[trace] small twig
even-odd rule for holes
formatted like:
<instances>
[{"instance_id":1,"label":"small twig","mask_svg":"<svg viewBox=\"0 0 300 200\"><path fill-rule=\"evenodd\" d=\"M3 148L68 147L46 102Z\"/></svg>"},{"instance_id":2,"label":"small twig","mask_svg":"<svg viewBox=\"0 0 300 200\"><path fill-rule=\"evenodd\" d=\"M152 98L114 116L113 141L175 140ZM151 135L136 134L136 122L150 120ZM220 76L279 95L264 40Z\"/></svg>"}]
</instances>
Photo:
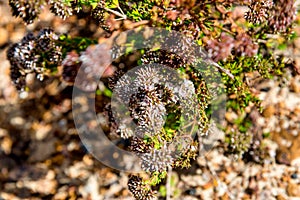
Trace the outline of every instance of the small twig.
<instances>
[{"instance_id":1,"label":"small twig","mask_svg":"<svg viewBox=\"0 0 300 200\"><path fill-rule=\"evenodd\" d=\"M225 28L218 25L213 25L215 24L211 25L222 30L234 36L235 34L235 33Z\"/></svg>"},{"instance_id":2,"label":"small twig","mask_svg":"<svg viewBox=\"0 0 300 200\"><path fill-rule=\"evenodd\" d=\"M122 15L126 16L121 8L118 6L119 11L123 14Z\"/></svg>"},{"instance_id":3,"label":"small twig","mask_svg":"<svg viewBox=\"0 0 300 200\"><path fill-rule=\"evenodd\" d=\"M267 42L267 41L262 39L258 39L257 42L260 43L266 44Z\"/></svg>"},{"instance_id":4,"label":"small twig","mask_svg":"<svg viewBox=\"0 0 300 200\"><path fill-rule=\"evenodd\" d=\"M217 69L224 73L228 76L233 80L234 80L234 75L227 69L222 68L221 66L214 62L210 60L207 62L212 65L217 68L219 68Z\"/></svg>"}]
</instances>

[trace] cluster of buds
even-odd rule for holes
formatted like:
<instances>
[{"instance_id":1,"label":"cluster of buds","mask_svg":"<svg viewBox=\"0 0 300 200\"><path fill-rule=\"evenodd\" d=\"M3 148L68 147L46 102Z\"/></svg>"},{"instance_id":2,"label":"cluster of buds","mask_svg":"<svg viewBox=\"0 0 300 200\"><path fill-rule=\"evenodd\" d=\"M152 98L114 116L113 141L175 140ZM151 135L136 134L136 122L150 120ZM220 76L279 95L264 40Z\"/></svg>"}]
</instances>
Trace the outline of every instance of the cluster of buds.
<instances>
[{"instance_id":1,"label":"cluster of buds","mask_svg":"<svg viewBox=\"0 0 300 200\"><path fill-rule=\"evenodd\" d=\"M22 90L26 85L26 75L33 72L37 74L38 79L42 80L43 78L45 67L45 63L52 65L58 65L61 61L62 52L61 51L61 46L57 45L56 42L59 37L50 29L42 29L36 37L33 33L29 33L18 43L14 44L8 49L7 53L7 57L10 62L11 66L11 77L18 90Z\"/></svg>"},{"instance_id":2,"label":"cluster of buds","mask_svg":"<svg viewBox=\"0 0 300 200\"><path fill-rule=\"evenodd\" d=\"M169 167L179 166L184 167L185 160L193 159L197 153L197 146L190 148L194 141L190 128L190 118L197 119L195 122L199 132L205 130L207 119L202 115L206 115L200 111L204 109L197 100L196 90L193 82L187 79L181 80L176 70L179 68L188 68L190 60L177 55L186 50L186 46L179 46L177 50L173 48L178 54L167 52L163 50L145 52L142 57L142 61L143 65L137 69L131 70L126 73L122 72L118 73L112 78L111 87L114 92L116 102L111 105L112 112L108 112L116 117L109 117L112 127L119 136L130 141L130 148L141 160L141 168L148 173L152 173L156 172L161 173L167 171ZM140 190L134 190L130 181L129 187L136 199L147 199ZM165 128L171 129L174 125L182 128L175 128L172 134L167 135ZM120 111L124 113L120 121L119 117ZM170 114L173 120L166 120ZM182 159L182 152L188 156ZM128 108L124 110L124 107L120 106L125 104ZM188 128L184 128L181 123L185 124ZM157 145L155 137L159 141L159 145ZM187 138L191 140L183 140ZM178 122L183 119L183 122Z\"/></svg>"}]
</instances>

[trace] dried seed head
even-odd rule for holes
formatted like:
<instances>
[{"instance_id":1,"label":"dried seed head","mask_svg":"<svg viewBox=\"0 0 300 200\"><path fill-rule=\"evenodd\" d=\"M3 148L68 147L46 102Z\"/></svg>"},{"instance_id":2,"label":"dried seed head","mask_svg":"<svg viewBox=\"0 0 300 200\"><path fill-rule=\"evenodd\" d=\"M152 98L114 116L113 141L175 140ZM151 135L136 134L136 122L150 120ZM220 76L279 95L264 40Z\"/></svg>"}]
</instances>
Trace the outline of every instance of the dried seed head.
<instances>
[{"instance_id":1,"label":"dried seed head","mask_svg":"<svg viewBox=\"0 0 300 200\"><path fill-rule=\"evenodd\" d=\"M23 21L27 24L31 24L37 17L40 13L43 6L43 2L45 1L39 0L9 0L9 4L11 8L13 16L19 17L23 19Z\"/></svg>"},{"instance_id":2,"label":"dried seed head","mask_svg":"<svg viewBox=\"0 0 300 200\"><path fill-rule=\"evenodd\" d=\"M36 39L36 48L41 51L48 51L54 48L55 48L55 41L58 40L58 35L56 35L52 29L48 28L41 30L38 35Z\"/></svg>"},{"instance_id":3,"label":"dried seed head","mask_svg":"<svg viewBox=\"0 0 300 200\"><path fill-rule=\"evenodd\" d=\"M7 53L7 57L10 62L11 66L11 77L17 88L20 89L25 86L25 80L26 74L34 72L36 73L38 78L41 80L43 79L44 68L44 62L46 62L58 65L61 60L61 47L56 45L55 44L55 40L59 37L50 29L44 29L35 37L33 33L29 33L18 43L14 44L8 49ZM19 72L16 71L19 70Z\"/></svg>"},{"instance_id":4,"label":"dried seed head","mask_svg":"<svg viewBox=\"0 0 300 200\"><path fill-rule=\"evenodd\" d=\"M150 151L151 146L146 144L141 138L137 137L132 137L130 143L130 149L138 154L142 154L147 152L151 152Z\"/></svg>"},{"instance_id":5,"label":"dried seed head","mask_svg":"<svg viewBox=\"0 0 300 200\"><path fill-rule=\"evenodd\" d=\"M56 15L62 18L63 19L65 19L73 14L73 9L71 3L67 1L63 0L51 0L49 1L50 7L50 11Z\"/></svg>"},{"instance_id":6,"label":"dried seed head","mask_svg":"<svg viewBox=\"0 0 300 200\"><path fill-rule=\"evenodd\" d=\"M145 64L155 63L160 64L176 69L180 67L184 67L185 65L184 61L183 60L180 56L173 53L172 53L162 50L158 51L149 51L144 54L141 59L141 61Z\"/></svg>"},{"instance_id":7,"label":"dried seed head","mask_svg":"<svg viewBox=\"0 0 300 200\"><path fill-rule=\"evenodd\" d=\"M129 178L128 185L129 190L137 200L152 200L157 199L154 195L152 191L145 185L143 183L141 178L137 176L132 176Z\"/></svg>"},{"instance_id":8,"label":"dried seed head","mask_svg":"<svg viewBox=\"0 0 300 200\"><path fill-rule=\"evenodd\" d=\"M26 81L25 80L26 76L22 74L18 68L15 65L10 68L10 76L17 89L18 90L22 90L24 89L26 85Z\"/></svg>"},{"instance_id":9,"label":"dried seed head","mask_svg":"<svg viewBox=\"0 0 300 200\"><path fill-rule=\"evenodd\" d=\"M255 24L261 24L269 20L271 13L270 14L270 9L272 9L273 5L274 5L273 0L251 0L251 2L249 6L249 12L248 10L245 14L245 18L250 22L251 22Z\"/></svg>"},{"instance_id":10,"label":"dried seed head","mask_svg":"<svg viewBox=\"0 0 300 200\"><path fill-rule=\"evenodd\" d=\"M274 1L274 9L272 9L271 17L270 17L269 21L269 25L271 28L273 32L283 32L281 33L287 32L296 18L296 13L297 13L294 0L276 0L278 1Z\"/></svg>"},{"instance_id":11,"label":"dried seed head","mask_svg":"<svg viewBox=\"0 0 300 200\"><path fill-rule=\"evenodd\" d=\"M295 1L293 0L273 0L263 0L255 1L257 0L252 0L249 6L249 11L245 13L245 18L250 22L257 24L267 23L267 28L269 28L269 31L273 33L280 32L287 32L289 27L291 26L293 22L296 18L296 14Z\"/></svg>"},{"instance_id":12,"label":"dried seed head","mask_svg":"<svg viewBox=\"0 0 300 200\"><path fill-rule=\"evenodd\" d=\"M142 162L141 165L142 169L148 172L159 172L166 171L168 167L171 167L174 161L174 159L172 155L172 151L170 150L166 144L164 144L162 148L158 150L156 149L150 149L152 150L148 153L145 153L141 154L141 158Z\"/></svg>"},{"instance_id":13,"label":"dried seed head","mask_svg":"<svg viewBox=\"0 0 300 200\"><path fill-rule=\"evenodd\" d=\"M93 10L92 9L91 15L96 21L99 26L105 30L109 30L109 28L105 23L105 12L106 12L104 8L105 6L105 1L103 0L101 0Z\"/></svg>"}]
</instances>

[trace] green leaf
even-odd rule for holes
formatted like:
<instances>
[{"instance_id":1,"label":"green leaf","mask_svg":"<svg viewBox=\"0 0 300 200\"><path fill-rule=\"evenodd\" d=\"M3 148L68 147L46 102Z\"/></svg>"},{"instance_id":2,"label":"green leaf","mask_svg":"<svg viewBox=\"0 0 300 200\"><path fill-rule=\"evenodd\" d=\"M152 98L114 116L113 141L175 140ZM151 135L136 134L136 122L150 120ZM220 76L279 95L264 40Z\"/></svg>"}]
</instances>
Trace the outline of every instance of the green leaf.
<instances>
[{"instance_id":1,"label":"green leaf","mask_svg":"<svg viewBox=\"0 0 300 200\"><path fill-rule=\"evenodd\" d=\"M163 196L161 197L166 197L167 191L165 186L163 185L161 185L159 189L159 193Z\"/></svg>"},{"instance_id":2,"label":"green leaf","mask_svg":"<svg viewBox=\"0 0 300 200\"><path fill-rule=\"evenodd\" d=\"M105 89L103 92L104 95L108 97L111 97L112 95L112 91L110 89L106 88Z\"/></svg>"},{"instance_id":3,"label":"green leaf","mask_svg":"<svg viewBox=\"0 0 300 200\"><path fill-rule=\"evenodd\" d=\"M118 0L111 0L110 2L106 4L106 7L112 9L116 8L120 5L119 4Z\"/></svg>"}]
</instances>

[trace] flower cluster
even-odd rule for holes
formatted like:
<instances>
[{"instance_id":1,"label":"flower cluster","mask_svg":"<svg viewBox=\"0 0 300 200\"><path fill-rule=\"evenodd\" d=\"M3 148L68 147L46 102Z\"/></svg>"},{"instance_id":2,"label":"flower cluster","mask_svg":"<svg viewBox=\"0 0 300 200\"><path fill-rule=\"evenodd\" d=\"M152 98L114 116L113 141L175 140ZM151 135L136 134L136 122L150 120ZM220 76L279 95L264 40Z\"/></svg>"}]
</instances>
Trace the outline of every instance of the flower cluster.
<instances>
[{"instance_id":1,"label":"flower cluster","mask_svg":"<svg viewBox=\"0 0 300 200\"><path fill-rule=\"evenodd\" d=\"M219 38L220 39L216 39L207 41L207 45L206 48L208 52L208 56L217 62L217 61L224 60L233 54L239 56L244 56L251 57L257 54L258 50L258 44L255 43L250 36L245 33L241 33L236 36L236 38L234 38L224 33L223 32Z\"/></svg>"},{"instance_id":2,"label":"flower cluster","mask_svg":"<svg viewBox=\"0 0 300 200\"><path fill-rule=\"evenodd\" d=\"M208 119L204 110L208 104L206 100L199 102L198 97L202 96L203 90L196 90L194 83L191 80L196 82L201 80L200 74L186 74L184 79L176 70L180 68L185 69L192 68L192 62L196 59L192 56L188 56L188 51L193 51L192 46L187 39L180 44L176 43L171 39L162 41L162 49L152 51L148 50L141 56L142 65L126 72L125 73L123 68L117 70L113 77L110 78L110 86L113 90L114 97L110 107L111 111L108 111L112 131L117 133L121 137L130 141L130 148L141 160L141 168L148 173L163 173L170 167L178 166L183 167L189 166L189 162L194 159L197 153L197 147L193 133L195 126L198 132L204 131L208 124ZM140 190L132 192L137 199L145 199L136 196L136 192L140 195ZM163 49L172 49L171 53Z\"/></svg>"},{"instance_id":3,"label":"flower cluster","mask_svg":"<svg viewBox=\"0 0 300 200\"><path fill-rule=\"evenodd\" d=\"M253 23L256 24L260 24L267 23L268 27L269 28L271 32L286 32L288 29L292 24L296 17L296 13L295 2L294 0L275 0L277 1L269 0L260 0L258 1L252 0L249 6L249 11L246 12L245 17L248 21Z\"/></svg>"},{"instance_id":4,"label":"flower cluster","mask_svg":"<svg viewBox=\"0 0 300 200\"><path fill-rule=\"evenodd\" d=\"M9 4L11 8L13 16L22 18L25 23L29 24L33 23L35 19L37 19L43 8L48 5L50 7L50 11L63 19L65 19L70 16L79 11L82 7L81 2L76 1L58 0L9 0ZM96 19L98 24L104 26L104 18L105 8L104 10L105 2L101 0L96 7L92 10L91 15ZM89 2L85 2L85 4L89 4Z\"/></svg>"},{"instance_id":5,"label":"flower cluster","mask_svg":"<svg viewBox=\"0 0 300 200\"><path fill-rule=\"evenodd\" d=\"M43 78L43 73L45 69L45 63L54 65L58 65L61 61L61 47L54 42L58 40L58 35L54 33L51 29L42 29L36 37L33 33L28 33L22 40L21 42L14 44L8 49L7 53L7 57L10 62L11 66L11 77L16 86L17 90L22 90L26 85L25 79L27 74L30 73L35 72L40 80L44 79Z\"/></svg>"},{"instance_id":6,"label":"flower cluster","mask_svg":"<svg viewBox=\"0 0 300 200\"><path fill-rule=\"evenodd\" d=\"M157 67L153 66L149 66L147 67L143 67L139 69L132 74L126 74L122 76L119 80L114 86L114 93L120 100L118 101L128 104L131 117L136 123L138 127L132 127L131 133L128 135L128 128L131 128L130 124L126 124L127 120L123 120L119 125L119 129L117 132L126 137L130 136L134 133L138 135L143 138L146 135L152 136L160 132L162 127L164 123L164 117L166 113L165 106L167 102L162 102L162 96L165 92L158 83L164 78L162 74L160 74ZM113 109L118 109L119 104L116 104L117 107ZM135 77L134 81L130 80Z\"/></svg>"}]
</instances>

